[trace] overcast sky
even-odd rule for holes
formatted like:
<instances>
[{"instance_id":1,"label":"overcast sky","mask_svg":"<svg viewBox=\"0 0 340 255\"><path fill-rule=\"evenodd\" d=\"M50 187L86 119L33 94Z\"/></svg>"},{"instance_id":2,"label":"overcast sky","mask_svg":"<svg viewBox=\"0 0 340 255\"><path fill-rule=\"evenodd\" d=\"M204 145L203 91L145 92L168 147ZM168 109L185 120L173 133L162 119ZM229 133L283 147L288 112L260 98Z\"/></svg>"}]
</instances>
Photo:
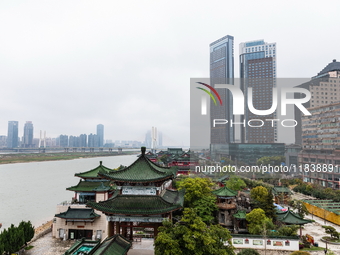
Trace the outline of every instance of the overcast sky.
<instances>
[{"instance_id":1,"label":"overcast sky","mask_svg":"<svg viewBox=\"0 0 340 255\"><path fill-rule=\"evenodd\" d=\"M310 77L315 75L334 59L340 59L339 43L340 1L197 1L144 1L134 1L36 0L25 1L5 0L0 2L0 135L7 135L8 120L19 120L19 136L23 136L23 126L26 121L33 121L35 137L39 136L39 130L46 130L47 137L56 137L61 134L74 135L95 133L97 124L105 125L105 139L120 140L144 140L146 131L155 126L163 133L164 145L189 145L189 95L190 77L209 77L209 43L229 34L235 37L235 77L239 77L238 59L239 43L259 39L277 43L277 77L285 78Z\"/></svg>"}]
</instances>

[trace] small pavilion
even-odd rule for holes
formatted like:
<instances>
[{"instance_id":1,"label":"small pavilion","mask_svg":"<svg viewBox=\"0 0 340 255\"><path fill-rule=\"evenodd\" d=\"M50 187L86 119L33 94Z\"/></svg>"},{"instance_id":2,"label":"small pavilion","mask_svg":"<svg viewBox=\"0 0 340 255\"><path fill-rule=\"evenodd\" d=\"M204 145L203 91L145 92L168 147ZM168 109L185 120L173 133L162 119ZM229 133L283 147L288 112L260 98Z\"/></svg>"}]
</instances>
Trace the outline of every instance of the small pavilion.
<instances>
[{"instance_id":1,"label":"small pavilion","mask_svg":"<svg viewBox=\"0 0 340 255\"><path fill-rule=\"evenodd\" d=\"M284 212L281 211L277 211L276 216L277 216L277 220L287 225L299 225L300 227L300 238L302 235L302 225L313 222L312 220L302 218L297 214L288 209L288 210Z\"/></svg>"},{"instance_id":2,"label":"small pavilion","mask_svg":"<svg viewBox=\"0 0 340 255\"><path fill-rule=\"evenodd\" d=\"M233 220L232 215L236 213L237 209L237 205L236 198L238 192L230 189L228 187L224 186L224 187L218 189L211 192L217 196L217 206L219 210L218 214L219 224L228 228L233 228L234 223Z\"/></svg>"}]
</instances>

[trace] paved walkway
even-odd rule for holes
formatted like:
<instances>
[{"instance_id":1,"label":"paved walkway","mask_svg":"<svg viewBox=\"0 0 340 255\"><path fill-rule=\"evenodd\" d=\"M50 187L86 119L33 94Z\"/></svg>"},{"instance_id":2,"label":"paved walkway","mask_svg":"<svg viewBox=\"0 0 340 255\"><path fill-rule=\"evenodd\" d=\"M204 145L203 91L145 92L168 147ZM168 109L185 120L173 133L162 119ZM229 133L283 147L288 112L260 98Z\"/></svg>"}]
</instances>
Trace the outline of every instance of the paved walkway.
<instances>
[{"instance_id":1,"label":"paved walkway","mask_svg":"<svg viewBox=\"0 0 340 255\"><path fill-rule=\"evenodd\" d=\"M62 255L73 245L75 241L73 240L62 241L62 240L53 237L51 232L29 244L34 247L33 248L25 252L25 255ZM134 242L132 247L128 253L128 255L154 255L154 246L153 248L154 239L142 238L142 242Z\"/></svg>"},{"instance_id":2,"label":"paved walkway","mask_svg":"<svg viewBox=\"0 0 340 255\"><path fill-rule=\"evenodd\" d=\"M31 246L32 244L33 248L25 252L25 255L61 255L65 253L65 251L69 249L75 241L67 240L69 241L63 241L59 239L55 238L52 237L52 233L51 232L38 239L30 244Z\"/></svg>"},{"instance_id":3,"label":"paved walkway","mask_svg":"<svg viewBox=\"0 0 340 255\"><path fill-rule=\"evenodd\" d=\"M310 215L305 216L305 218L312 219L316 222L305 224L303 230L302 228L302 233L303 235L308 234L314 237L314 241L318 243L319 247L321 247L326 248L326 243L320 240L324 236L329 236L329 234L326 234L324 228L321 227L324 225L331 226L335 228L339 233L340 231L340 226L327 221L324 221L324 219L308 214ZM294 193L292 198L299 199L315 199L315 198L301 194L302 193ZM327 244L327 248L336 253L337 254L340 254L340 245L333 245ZM299 229L298 232L299 234Z\"/></svg>"}]
</instances>

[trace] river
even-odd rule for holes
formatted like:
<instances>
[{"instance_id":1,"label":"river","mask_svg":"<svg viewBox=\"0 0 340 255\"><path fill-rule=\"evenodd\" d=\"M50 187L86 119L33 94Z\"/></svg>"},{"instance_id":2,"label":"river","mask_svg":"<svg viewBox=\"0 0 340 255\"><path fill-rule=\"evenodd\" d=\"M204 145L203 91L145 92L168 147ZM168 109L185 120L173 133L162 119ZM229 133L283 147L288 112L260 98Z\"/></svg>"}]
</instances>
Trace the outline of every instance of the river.
<instances>
[{"instance_id":1,"label":"river","mask_svg":"<svg viewBox=\"0 0 340 255\"><path fill-rule=\"evenodd\" d=\"M22 163L0 165L0 222L2 226L1 230L8 228L11 224L18 225L22 220L26 221L30 220L35 227L42 225L53 218L56 211L56 205L64 201L70 201L74 193L65 189L69 187L77 185L80 179L79 177L75 177L74 174L90 170L98 166L100 161L103 161L103 165L110 168L115 168L121 165L129 165L137 159L136 155L128 155L124 156L101 157L93 158L87 158L70 160Z\"/></svg>"}]
</instances>

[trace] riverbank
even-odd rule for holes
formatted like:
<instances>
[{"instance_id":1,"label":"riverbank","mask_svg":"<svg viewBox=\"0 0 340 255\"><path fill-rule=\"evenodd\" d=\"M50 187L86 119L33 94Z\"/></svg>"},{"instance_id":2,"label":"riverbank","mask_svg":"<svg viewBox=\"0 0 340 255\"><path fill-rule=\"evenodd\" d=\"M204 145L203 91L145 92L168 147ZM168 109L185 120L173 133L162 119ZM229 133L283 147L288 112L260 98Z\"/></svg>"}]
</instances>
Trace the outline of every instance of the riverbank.
<instances>
[{"instance_id":1,"label":"riverbank","mask_svg":"<svg viewBox=\"0 0 340 255\"><path fill-rule=\"evenodd\" d=\"M52 230L52 220L51 220L47 222L36 228L35 227L35 232L34 236L30 242L30 243L35 241L36 240L40 238L48 233L50 233Z\"/></svg>"},{"instance_id":2,"label":"riverbank","mask_svg":"<svg viewBox=\"0 0 340 255\"><path fill-rule=\"evenodd\" d=\"M105 157L113 156L124 155L136 154L136 152L132 151L128 152L121 152L123 153L119 154L116 152L98 152L76 153L78 152L70 153L31 153L9 154L0 154L0 164L6 164L21 163L34 162L53 161L64 160L68 160L84 158Z\"/></svg>"}]
</instances>

